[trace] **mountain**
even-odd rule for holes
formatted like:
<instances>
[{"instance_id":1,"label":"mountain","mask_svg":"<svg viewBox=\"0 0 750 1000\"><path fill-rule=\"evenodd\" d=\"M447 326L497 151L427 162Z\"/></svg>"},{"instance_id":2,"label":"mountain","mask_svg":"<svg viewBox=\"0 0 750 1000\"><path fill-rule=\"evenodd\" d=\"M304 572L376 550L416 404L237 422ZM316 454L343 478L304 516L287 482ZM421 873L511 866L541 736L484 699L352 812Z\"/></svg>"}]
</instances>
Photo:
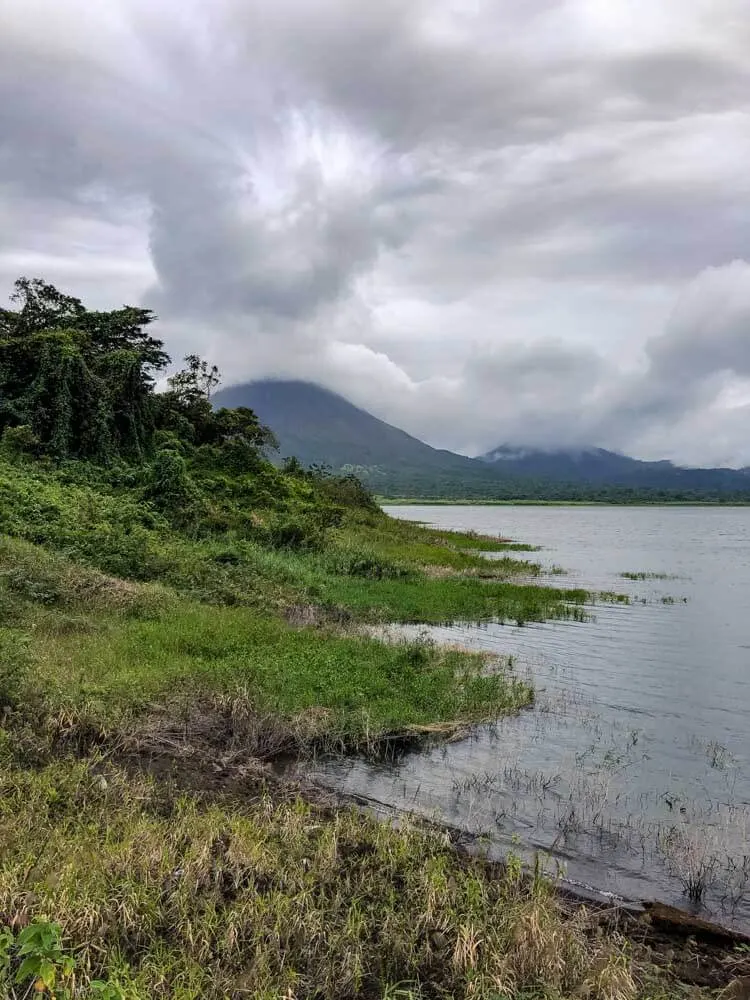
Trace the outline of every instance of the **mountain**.
<instances>
[{"instance_id":1,"label":"mountain","mask_svg":"<svg viewBox=\"0 0 750 1000\"><path fill-rule=\"evenodd\" d=\"M215 407L249 406L279 439L281 457L296 456L304 465L321 464L354 472L377 493L387 496L470 499L608 499L625 501L643 499L726 499L732 495L750 499L750 470L710 469L684 469L667 462L644 462L598 448L558 451L500 446L477 460L432 447L348 402L344 397L305 381L265 380L229 387L214 394Z\"/></svg>"},{"instance_id":2,"label":"mountain","mask_svg":"<svg viewBox=\"0 0 750 1000\"><path fill-rule=\"evenodd\" d=\"M711 491L750 490L750 470L688 468L675 465L668 461L641 461L619 453L597 448L586 448L563 450L551 450L500 445L480 458L496 468L500 474L509 470L518 476L573 483L602 484L636 488L704 490Z\"/></svg>"},{"instance_id":3,"label":"mountain","mask_svg":"<svg viewBox=\"0 0 750 1000\"><path fill-rule=\"evenodd\" d=\"M214 405L225 407L247 406L255 410L261 421L273 430L279 442L281 456L296 456L304 465L324 464L336 469L350 467L377 491L394 495L439 495L461 483L465 491L462 495L483 495L482 490L490 491L497 486L497 475L486 463L432 447L350 403L341 396L310 383L299 381L265 380L227 388L214 394Z\"/></svg>"}]
</instances>

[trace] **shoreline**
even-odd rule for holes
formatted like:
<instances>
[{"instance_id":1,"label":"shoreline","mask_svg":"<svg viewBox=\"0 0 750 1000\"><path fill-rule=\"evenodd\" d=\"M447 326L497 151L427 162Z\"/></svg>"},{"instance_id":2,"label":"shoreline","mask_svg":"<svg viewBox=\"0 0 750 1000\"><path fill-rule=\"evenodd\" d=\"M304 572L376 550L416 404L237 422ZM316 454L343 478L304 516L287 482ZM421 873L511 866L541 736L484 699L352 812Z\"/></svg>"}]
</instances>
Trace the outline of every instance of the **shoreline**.
<instances>
[{"instance_id":1,"label":"shoreline","mask_svg":"<svg viewBox=\"0 0 750 1000\"><path fill-rule=\"evenodd\" d=\"M545 507L622 507L626 508L681 507L712 508L735 508L742 509L750 507L750 502L733 501L729 502L717 501L646 501L620 502L608 500L597 501L581 500L481 500L457 499L389 498L376 496L376 500L382 507L395 506L468 506L491 507L520 506Z\"/></svg>"},{"instance_id":2,"label":"shoreline","mask_svg":"<svg viewBox=\"0 0 750 1000\"><path fill-rule=\"evenodd\" d=\"M433 529L387 517L357 476L267 457L275 437L251 409L215 407L219 370L194 354L173 375L164 344L147 332L155 314L144 307L94 312L40 279L18 280L12 308L4 311L0 481L0 996L84 1000L221 1000L248 995L263 1000L481 1000L576 997L586 1000L700 1000L750 973L746 941L679 917L666 938L662 910L633 914L623 905L576 904L547 878L540 856L530 869L511 845L500 865L483 856L483 844L449 827L399 815L378 819L371 808L274 776L272 762L315 754L392 754L428 740L456 738L478 722L516 713L535 699L533 685L515 673L511 660L489 669L486 655L414 640L389 645L361 633L366 625L490 620L516 625L583 618L592 596L586 590L551 586L530 547L487 536ZM631 499L644 494L618 490L608 495Z\"/></svg>"},{"instance_id":3,"label":"shoreline","mask_svg":"<svg viewBox=\"0 0 750 1000\"><path fill-rule=\"evenodd\" d=\"M625 937L639 960L653 964L682 985L714 990L729 987L739 974L750 975L750 934L700 916L687 909L649 899L624 898L547 872L543 877L552 890L567 920L575 920L577 915L588 914L591 925ZM210 756L202 758L199 752L198 759L168 756L157 763L153 757L123 757L121 763L135 773L155 773L161 781L174 782L180 788L216 800L248 798L248 781L253 795L269 793L277 800L301 799L328 817L352 807L366 815L384 813L447 839L457 858L476 863L489 881L500 881L507 876L509 859L493 860L483 856L479 838L458 827L407 812L356 793L341 793L310 779L280 775L273 760L252 763L249 772L247 765L235 764L218 772ZM739 949L742 956L738 963L727 965L726 952ZM536 876L531 866L523 865L523 880L530 885ZM410 734L402 731L393 738L408 739ZM381 814L377 822L386 822Z\"/></svg>"},{"instance_id":4,"label":"shoreline","mask_svg":"<svg viewBox=\"0 0 750 1000\"><path fill-rule=\"evenodd\" d=\"M388 644L358 633L367 624L497 618L517 623L575 617L590 594L547 586L525 548L497 538L437 530L357 510L328 534L328 547L294 552L228 539L192 539L161 527L146 539L162 557L149 581L110 573L126 535L121 526L99 533L102 549L68 550L89 540L78 525L99 515L96 492L44 472L24 480L24 467L12 466L4 484L12 506L17 489L16 535L0 537L0 596L11 618L2 653L12 667L12 710L3 714L0 757L0 821L4 842L0 921L13 934L53 918L86 975L128 984L119 998L172 997L154 984L189 981L186 997L224 997L238 988L276 996L294 989L287 968L308 993L345 998L364 989L381 996L401 982L415 998L423 988L468 997L476 980L512 982L514 991L587 992L601 1000L633 1000L689 985L698 991L727 986L741 966L721 964L729 932L690 925L692 937L709 934L695 946L622 901L599 903L528 869L511 850L502 864L481 857L481 845L455 829L402 814L377 820L369 803L284 781L273 774L273 761L312 752L381 752L459 736L483 720L517 712L534 699L531 686L508 671L486 671L486 656L418 641ZM244 948L274 963L263 972L244 967ZM38 524L27 513L31 493L41 498ZM113 509L105 492L100 506L104 523ZM45 546L26 536L45 531ZM126 955L125 973L113 960Z\"/></svg>"}]
</instances>

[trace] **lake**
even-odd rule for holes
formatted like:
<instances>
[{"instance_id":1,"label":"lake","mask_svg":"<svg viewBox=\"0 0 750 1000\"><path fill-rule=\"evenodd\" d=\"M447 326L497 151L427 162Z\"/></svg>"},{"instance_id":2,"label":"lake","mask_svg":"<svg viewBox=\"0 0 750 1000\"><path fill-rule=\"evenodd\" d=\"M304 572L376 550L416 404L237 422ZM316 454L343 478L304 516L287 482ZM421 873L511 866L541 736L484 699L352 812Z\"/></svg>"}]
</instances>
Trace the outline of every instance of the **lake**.
<instances>
[{"instance_id":1,"label":"lake","mask_svg":"<svg viewBox=\"0 0 750 1000\"><path fill-rule=\"evenodd\" d=\"M404 629L399 632L514 657L514 670L532 676L538 695L533 709L479 730L468 739L403 757L387 765L355 760L316 762L315 775L323 784L364 797L377 808L415 811L461 828L497 857L511 848L527 858L544 851L546 869L580 885L629 898L655 898L685 904L688 892L702 896L703 910L727 922L750 927L750 508L548 506L405 506L385 508L389 514L441 527L497 535L542 547L535 557L550 574L550 584L628 594L629 605L595 601L585 622L559 621L522 627L494 624Z\"/></svg>"}]
</instances>

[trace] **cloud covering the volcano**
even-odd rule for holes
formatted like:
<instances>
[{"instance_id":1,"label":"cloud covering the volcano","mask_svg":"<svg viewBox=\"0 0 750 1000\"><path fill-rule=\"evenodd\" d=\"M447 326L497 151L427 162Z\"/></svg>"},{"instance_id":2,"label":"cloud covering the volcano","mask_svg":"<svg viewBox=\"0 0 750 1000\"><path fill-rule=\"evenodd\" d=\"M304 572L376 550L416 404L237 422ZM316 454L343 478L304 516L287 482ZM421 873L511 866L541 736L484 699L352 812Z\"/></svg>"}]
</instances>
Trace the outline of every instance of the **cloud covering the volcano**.
<instances>
[{"instance_id":1,"label":"cloud covering the volcano","mask_svg":"<svg viewBox=\"0 0 750 1000\"><path fill-rule=\"evenodd\" d=\"M476 453L502 442L544 445L597 444L648 457L704 464L750 464L750 13L746 0L525 0L524 4L486 0L387 0L367 5L344 0L165 1L5 0L0 15L0 298L19 274L44 277L98 307L140 301L158 310L162 335L175 359L194 349L221 365L227 383L273 375L315 380L435 445Z\"/></svg>"}]
</instances>

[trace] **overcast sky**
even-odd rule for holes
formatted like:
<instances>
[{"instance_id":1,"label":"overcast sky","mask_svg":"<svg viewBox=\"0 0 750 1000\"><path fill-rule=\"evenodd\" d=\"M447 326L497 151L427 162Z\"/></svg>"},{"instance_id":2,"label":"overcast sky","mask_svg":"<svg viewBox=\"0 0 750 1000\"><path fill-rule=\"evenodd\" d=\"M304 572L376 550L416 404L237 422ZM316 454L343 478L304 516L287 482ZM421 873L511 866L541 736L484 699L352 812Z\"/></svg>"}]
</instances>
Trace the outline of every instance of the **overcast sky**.
<instances>
[{"instance_id":1,"label":"overcast sky","mask_svg":"<svg viewBox=\"0 0 750 1000\"><path fill-rule=\"evenodd\" d=\"M750 3L746 0L74 0L3 0L0 4L0 301L20 274L43 277L99 308L141 302L158 310L161 333L175 359L196 350L221 366L227 383L270 375L313 379L435 445L474 454L502 442L547 445L596 444L642 456L700 464L750 464Z\"/></svg>"}]
</instances>

